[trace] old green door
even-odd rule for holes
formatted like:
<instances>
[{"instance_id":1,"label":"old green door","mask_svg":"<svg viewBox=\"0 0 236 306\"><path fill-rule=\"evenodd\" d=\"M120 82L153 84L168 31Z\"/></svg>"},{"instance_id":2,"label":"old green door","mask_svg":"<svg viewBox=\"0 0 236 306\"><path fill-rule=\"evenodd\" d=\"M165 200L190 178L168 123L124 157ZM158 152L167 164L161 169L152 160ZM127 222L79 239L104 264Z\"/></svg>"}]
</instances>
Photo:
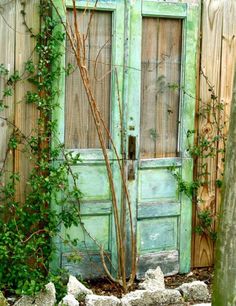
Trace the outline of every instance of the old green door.
<instances>
[{"instance_id":1,"label":"old green door","mask_svg":"<svg viewBox=\"0 0 236 306\"><path fill-rule=\"evenodd\" d=\"M155 268L158 264L166 275L179 272L188 272L190 268L191 232L191 200L183 194L179 194L176 182L169 168L175 164L176 170L185 181L192 181L192 160L187 151L188 144L187 131L194 129L195 92L197 35L199 11L199 6L195 4L177 3L168 3L142 0L144 1L131 1L128 7L130 14L130 37L128 70L126 76L128 85L127 104L127 136L136 139L136 155L134 159L129 161L128 172L136 174L130 175L129 182L130 192L133 196L133 209L137 211L136 220L138 269L137 274L140 278L148 268Z\"/></svg>"},{"instance_id":2,"label":"old green door","mask_svg":"<svg viewBox=\"0 0 236 306\"><path fill-rule=\"evenodd\" d=\"M199 6L195 4L137 0L133 1L109 0L111 1L98 1L96 9L91 20L86 49L89 70L100 109L113 137L114 142L119 152L121 147L121 130L125 131L127 179L132 206L133 218L137 240L137 257L138 267L137 276L141 277L148 268L154 268L159 264L166 274L189 271L190 265L191 212L191 201L183 194L178 194L176 182L169 168L174 165L182 178L187 181L192 181L192 161L187 152L188 142L192 140L187 138L187 130L193 130L194 124L195 86L196 68L196 53ZM80 153L82 161L73 167L73 171L79 175L79 187L83 194L81 202L81 217L86 229L97 242L93 241L82 227L74 227L69 230L61 229L61 236L65 238L68 232L72 238L79 238L79 243L76 247L81 254L82 260L79 264L68 261L71 251L70 247L58 242L60 249L57 264L68 269L74 274L80 274L87 277L104 274L101 264L98 244L103 245L105 251L110 257L109 269L115 274L117 265L115 234L111 197L104 159L99 144L78 70L75 70L62 85L65 90L61 97L61 109L56 115L60 123L59 134L60 140L65 143L66 150L75 154ZM86 30L94 3L78 1L78 20L82 32ZM121 206L122 191L117 162L108 140L107 149L112 164L119 204ZM67 44L65 60L73 64L74 59L71 55L69 43ZM120 114L116 75L118 76L119 92L123 102L121 121ZM67 17L72 20L72 1L67 1ZM127 250L131 247L127 240ZM82 12L86 6L86 13Z\"/></svg>"},{"instance_id":3,"label":"old green door","mask_svg":"<svg viewBox=\"0 0 236 306\"><path fill-rule=\"evenodd\" d=\"M73 173L78 175L78 187L82 194L80 206L81 226L74 226L69 229L62 227L60 237L57 242L60 247L55 264L67 269L72 273L88 278L105 274L100 259L100 246L103 246L104 252L108 255L107 266L114 274L117 266L115 232L112 208L111 193L108 180L106 166L93 120L89 105L72 49L67 39L64 58L62 65L71 65L76 68L69 76L62 79L61 106L59 112L55 115L60 123L58 131L60 141L65 144L65 150L73 155L79 153L82 161L72 167ZM124 4L120 1L113 0L109 1L98 1L94 11L95 2L79 1L77 8L77 21L81 32L86 41L85 51L86 63L99 109L106 125L112 135L117 151L120 152L120 126L118 92L122 95L124 19ZM106 142L107 152L111 162L117 197L119 204L121 195L120 178L116 158L104 130L103 135ZM62 0L57 1L64 19L66 10L67 18L73 28L74 21L72 1L66 1L66 7L62 7ZM81 263L76 263L69 260L75 248L81 256ZM67 234L72 239L79 239L79 243L73 247L69 244L64 244L63 241L67 240ZM72 189L74 182L71 176L70 182Z\"/></svg>"}]
</instances>

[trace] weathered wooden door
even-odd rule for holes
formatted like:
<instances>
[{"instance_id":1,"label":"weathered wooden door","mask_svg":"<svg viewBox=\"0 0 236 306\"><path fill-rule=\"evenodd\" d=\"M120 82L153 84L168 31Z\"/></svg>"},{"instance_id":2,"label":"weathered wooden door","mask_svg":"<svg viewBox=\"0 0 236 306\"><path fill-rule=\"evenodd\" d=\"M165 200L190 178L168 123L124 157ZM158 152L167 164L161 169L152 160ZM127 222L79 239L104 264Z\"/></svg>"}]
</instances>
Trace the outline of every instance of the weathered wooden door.
<instances>
[{"instance_id":1,"label":"weathered wooden door","mask_svg":"<svg viewBox=\"0 0 236 306\"><path fill-rule=\"evenodd\" d=\"M148 268L154 268L159 264L165 273L188 272L190 267L191 231L191 201L183 194L179 194L176 181L169 168L174 165L182 179L189 182L192 178L192 160L187 151L188 144L187 131L194 129L196 58L196 50L199 6L183 3L167 3L143 0L132 2L129 7L130 13L130 33L129 64L130 69L127 74L129 89L127 103L127 124L128 136L136 140L136 153L135 160L129 162L129 170L135 173L129 182L131 194L135 195L133 201L133 209L137 209L137 232L138 276L142 276Z\"/></svg>"},{"instance_id":2,"label":"weathered wooden door","mask_svg":"<svg viewBox=\"0 0 236 306\"><path fill-rule=\"evenodd\" d=\"M78 1L78 21L82 32L86 30L89 22L88 41L86 48L87 63L100 109L118 150L121 155L121 130L125 131L127 179L130 194L137 241L138 277L142 276L146 269L160 265L165 273L187 272L190 267L191 207L191 202L185 195L177 193L177 184L169 168L174 165L184 180L190 181L192 176L192 161L187 152L187 130L193 130L194 124L196 48L199 6L182 3L166 3L154 1L129 1L112 0L99 2L91 20L90 16L94 3ZM101 151L90 111L78 70L76 70L65 80L65 92L61 100L61 111L57 114L60 124L59 134L61 141L65 142L66 150L81 154L82 163L74 166L73 171L79 174L79 187L83 193L81 204L81 218L87 230L111 257L110 267L115 272L117 262L114 224L111 197L104 159ZM77 247L83 257L81 263L77 264L67 261L72 249L62 244L58 264L69 269L72 273L93 276L104 274L100 262L99 247L82 228L74 227L69 230L71 237L81 238ZM120 177L116 158L108 140L107 149L113 168L113 175L115 180L119 204L121 207L122 190ZM66 62L73 64L74 59L67 43ZM67 1L67 15L71 22L73 18L71 1ZM121 120L118 91L123 102ZM62 236L66 237L67 231L62 228Z\"/></svg>"},{"instance_id":3,"label":"weathered wooden door","mask_svg":"<svg viewBox=\"0 0 236 306\"><path fill-rule=\"evenodd\" d=\"M67 240L68 233L71 239L79 239L79 243L73 248L58 241L60 249L56 264L68 269L73 273L89 277L93 277L104 274L100 258L100 245L102 245L105 252L110 258L107 262L108 267L115 273L117 265L116 239L113 216L111 195L105 162L86 94L69 40L66 41L65 62L61 63L75 67L73 72L62 80L62 88L66 88L61 97L61 110L56 115L60 124L58 133L61 142L65 144L65 150L73 155L79 153L82 162L72 167L72 171L78 175L78 188L83 193L80 205L81 227L72 226L69 230L61 227L61 237ZM122 96L124 23L124 4L120 1L98 1L94 11L95 2L78 1L77 20L81 34L86 40L85 52L86 62L94 94L105 125L112 135L113 141L119 153L120 151L120 117L118 93ZM116 157L104 129L103 134L106 143L107 153L110 159L114 178L117 198L119 204L121 195L121 184ZM70 23L72 29L74 24L73 7L72 1L66 1L66 8L67 19ZM73 263L69 258L75 247L81 256L81 263ZM61 8L62 15L66 9ZM70 183L73 189L73 178ZM59 0L59 9L62 2Z\"/></svg>"}]
</instances>

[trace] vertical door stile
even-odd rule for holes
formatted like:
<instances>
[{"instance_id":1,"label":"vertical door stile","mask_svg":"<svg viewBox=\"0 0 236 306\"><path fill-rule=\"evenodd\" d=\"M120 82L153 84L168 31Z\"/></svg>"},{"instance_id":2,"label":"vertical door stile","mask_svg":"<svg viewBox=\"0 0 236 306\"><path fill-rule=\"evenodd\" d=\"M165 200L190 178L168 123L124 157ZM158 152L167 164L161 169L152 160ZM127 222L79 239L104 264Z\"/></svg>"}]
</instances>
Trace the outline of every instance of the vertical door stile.
<instances>
[{"instance_id":1,"label":"vertical door stile","mask_svg":"<svg viewBox=\"0 0 236 306\"><path fill-rule=\"evenodd\" d=\"M123 90L123 65L124 43L124 1L115 1L115 10L113 11L112 28L112 41L113 45L112 52L112 82L111 105L112 123L111 130L114 142L116 145L120 160L122 158L121 151L121 143L122 139L121 135L122 131L121 121L119 107L123 107L120 103L122 104ZM118 203L119 216L121 214L122 192L122 188L121 175L117 159L115 155L113 149L113 156L114 160L113 167L113 173ZM110 241L111 255L112 267L111 271L113 275L116 275L118 270L117 245L116 244L116 232L114 218L112 215L111 237Z\"/></svg>"},{"instance_id":2,"label":"vertical door stile","mask_svg":"<svg viewBox=\"0 0 236 306\"><path fill-rule=\"evenodd\" d=\"M189 145L193 144L194 139L186 137L188 130L194 130L195 104L196 90L197 59L197 49L199 37L200 10L202 6L195 4L188 4L188 11L185 26L185 51L184 74L184 88L182 112L182 128L181 144L180 144L182 155L182 179L191 184L193 177L193 161L188 152L187 149ZM182 194L181 197L181 208L180 231L180 273L186 273L190 270L191 258L191 245L192 201L186 195Z\"/></svg>"},{"instance_id":3,"label":"vertical door stile","mask_svg":"<svg viewBox=\"0 0 236 306\"><path fill-rule=\"evenodd\" d=\"M126 151L128 152L130 148L129 147L131 136L135 146L134 151L136 156L132 156L132 161L127 154L128 189L130 197L131 204L132 220L134 233L136 234L137 230L137 209L138 177L139 140L139 132L140 110L140 97L141 75L141 63L140 59L141 55L141 9L142 1L140 0L134 1L128 0L126 9L127 13L127 33L126 41L127 43L125 53L127 57L127 67L125 67L125 91L126 89L124 104L125 102L127 110L126 117L126 134L127 132ZM126 264L130 266L130 261L131 259L129 255L131 251L131 243L129 239L127 241L128 245L127 247L129 259ZM130 237L130 227L127 225L127 237ZM126 219L129 220L128 214ZM126 224L129 224L128 220Z\"/></svg>"},{"instance_id":4,"label":"vertical door stile","mask_svg":"<svg viewBox=\"0 0 236 306\"><path fill-rule=\"evenodd\" d=\"M61 70L60 71L61 73L57 83L53 84L56 92L59 88L58 98L58 102L59 106L53 111L52 116L52 121L57 120L57 137L51 139L51 148L53 149L57 146L58 142L60 143L64 143L64 114L65 84L65 43L60 46L60 50L62 54L59 64ZM52 243L55 248L52 259L50 263L50 269L53 271L57 271L62 264L61 260L62 248L62 244L59 235L52 239ZM62 20L65 21L66 15L65 17L64 6L62 5L62 1L58 0L54 0L54 4L57 9L57 13L55 10L52 11L53 17L55 20L59 21L58 12L60 15ZM62 208L55 203L51 201L51 207L56 213L60 213ZM60 31L64 31L63 25L59 22L58 27ZM59 193L58 197L62 197L63 195ZM59 232L61 229L61 225L59 225ZM55 164L60 161L54 161ZM62 155L58 158L62 159ZM55 67L56 71L58 67Z\"/></svg>"}]
</instances>

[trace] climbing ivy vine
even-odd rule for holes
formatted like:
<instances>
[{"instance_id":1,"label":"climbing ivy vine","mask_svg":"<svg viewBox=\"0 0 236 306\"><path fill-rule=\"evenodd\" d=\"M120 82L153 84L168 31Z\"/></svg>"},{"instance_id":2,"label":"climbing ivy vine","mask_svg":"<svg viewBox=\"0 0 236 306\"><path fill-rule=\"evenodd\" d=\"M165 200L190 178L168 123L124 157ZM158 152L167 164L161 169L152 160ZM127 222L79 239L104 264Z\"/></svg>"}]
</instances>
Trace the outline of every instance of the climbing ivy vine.
<instances>
[{"instance_id":1,"label":"climbing ivy vine","mask_svg":"<svg viewBox=\"0 0 236 306\"><path fill-rule=\"evenodd\" d=\"M40 15L42 26L39 33L35 33L27 24L25 18L25 1L21 1L24 24L31 35L36 41L36 46L34 50L37 54L38 62L33 62L30 58L24 65L24 71L22 75L16 70L11 76L5 65L0 64L0 76L5 84L0 102L0 112L7 108L7 98L14 94L15 85L23 79L33 84L34 90L25 92L24 103L36 106L39 113L36 128L27 136L10 120L0 115L2 120L5 120L12 131L10 135L3 165L0 171L0 254L0 289L7 294L31 295L42 289L47 282L52 279L61 285L57 274L49 271L50 263L56 250L51 243L52 239L59 234L59 229L62 224L67 228L73 225L78 225L80 221L79 202L82 194L75 183L73 187L69 187L68 178L71 173L71 165L81 162L78 154L74 156L70 153L65 153L63 145L56 141L51 145L51 138L56 139L57 121L52 118L52 113L58 106L59 89L55 85L59 80L62 70L60 63L62 54L60 50L65 38L58 21L52 19L52 7L48 1L44 0L40 2ZM20 200L17 194L17 187L21 179L20 173L8 169L7 164L8 156L17 150L21 150L32 163L32 168L27 183L27 191L24 195L24 200ZM73 246L77 243L76 239L72 240L68 237L64 243L69 243ZM79 256L73 253L73 260L79 260ZM73 173L73 179L76 184L77 178ZM55 209L50 206L53 201Z\"/></svg>"},{"instance_id":2,"label":"climbing ivy vine","mask_svg":"<svg viewBox=\"0 0 236 306\"><path fill-rule=\"evenodd\" d=\"M214 87L211 83L206 75L201 70L201 74L206 83L208 90L210 93L210 99L206 101L199 100L201 106L197 112L198 120L206 120L208 124L205 129L196 131L192 130L187 130L187 137L189 140L188 153L193 159L196 169L193 181L191 182L187 182L183 180L181 174L176 170L175 166L171 167L171 171L176 180L179 192L183 193L191 199L196 205L197 216L199 221L195 231L202 236L204 234L211 238L214 242L217 236L217 232L214 225L218 218L217 212L212 211L211 207L206 206L200 192L201 188L214 184L216 190L222 187L223 174L223 170L219 177L214 178L216 179L212 183L212 174L209 169L209 164L217 158L222 164L222 169L224 169L225 153L227 136L226 133L226 127L228 122L228 118L225 118L224 104L219 98L215 92ZM194 145L191 140L194 135L195 139ZM182 88L184 94L189 94ZM169 87L173 88L173 84Z\"/></svg>"}]
</instances>

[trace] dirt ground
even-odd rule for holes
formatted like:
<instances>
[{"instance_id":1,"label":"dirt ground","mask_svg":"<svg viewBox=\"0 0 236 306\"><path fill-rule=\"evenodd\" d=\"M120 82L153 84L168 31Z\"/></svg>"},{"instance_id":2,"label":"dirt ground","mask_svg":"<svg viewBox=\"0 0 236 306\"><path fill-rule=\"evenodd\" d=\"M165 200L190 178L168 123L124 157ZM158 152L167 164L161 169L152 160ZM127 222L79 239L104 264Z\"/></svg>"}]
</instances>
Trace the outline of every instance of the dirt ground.
<instances>
[{"instance_id":1,"label":"dirt ground","mask_svg":"<svg viewBox=\"0 0 236 306\"><path fill-rule=\"evenodd\" d=\"M179 274L165 277L165 282L166 288L172 289L177 287L184 283L191 282L197 280L204 281L208 286L210 292L211 292L212 278L213 274L213 270L210 266L210 268L198 268L192 269L190 273L181 275ZM118 287L106 279L96 279L98 280L94 280L88 281L88 286L92 289L95 294L102 295L114 295L118 297L122 297L122 292L121 288ZM134 286L132 287L130 291L134 290L138 288L138 282L135 282Z\"/></svg>"}]
</instances>

